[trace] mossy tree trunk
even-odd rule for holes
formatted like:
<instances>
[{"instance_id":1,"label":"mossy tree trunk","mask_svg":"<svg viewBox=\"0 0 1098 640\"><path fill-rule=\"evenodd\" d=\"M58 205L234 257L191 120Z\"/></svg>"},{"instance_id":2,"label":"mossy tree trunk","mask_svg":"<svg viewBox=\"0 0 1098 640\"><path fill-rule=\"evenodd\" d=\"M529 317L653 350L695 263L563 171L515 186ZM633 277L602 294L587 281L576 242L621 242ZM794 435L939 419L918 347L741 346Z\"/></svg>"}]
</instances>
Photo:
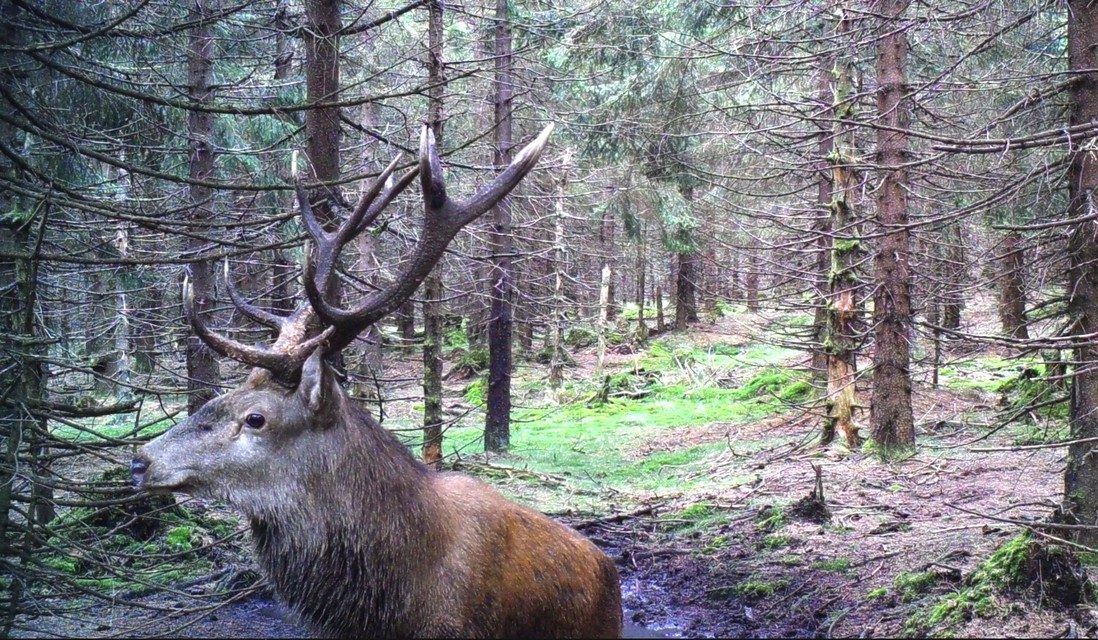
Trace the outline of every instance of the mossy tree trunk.
<instances>
[{"instance_id":1,"label":"mossy tree trunk","mask_svg":"<svg viewBox=\"0 0 1098 640\"><path fill-rule=\"evenodd\" d=\"M829 228L832 239L827 271L828 289L823 347L827 357L827 390L826 413L821 439L822 444L828 444L840 433L850 448L855 449L861 445L859 430L853 419L857 401L856 394L857 354L858 342L856 324L858 311L857 298L860 284L854 268L863 254L857 235L858 223L854 207L859 182L854 135L853 70L849 61L843 57L835 59L827 82L832 101L830 110L834 118L833 133L834 141L826 157L829 165L831 191L828 195ZM848 39L851 29L849 16L843 11L836 26L836 34L840 40Z\"/></svg>"},{"instance_id":2,"label":"mossy tree trunk","mask_svg":"<svg viewBox=\"0 0 1098 640\"><path fill-rule=\"evenodd\" d=\"M552 250L554 288L548 333L548 342L550 349L550 361L549 382L552 389L559 389L563 380L563 370L566 360L564 350L563 337L566 320L567 304L565 297L565 249L564 226L566 190L569 178L570 156L566 155L562 160L560 175L556 185L556 195L554 205L554 220Z\"/></svg>"},{"instance_id":3,"label":"mossy tree trunk","mask_svg":"<svg viewBox=\"0 0 1098 640\"><path fill-rule=\"evenodd\" d=\"M645 319L646 285L647 261L646 225L640 222L635 241L635 247L636 255L635 260L637 284L636 288L637 322L635 340L637 344L642 345L647 342L649 334L648 326Z\"/></svg>"},{"instance_id":4,"label":"mossy tree trunk","mask_svg":"<svg viewBox=\"0 0 1098 640\"><path fill-rule=\"evenodd\" d=\"M602 259L599 268L600 278L603 268L609 267L611 271L610 287L608 293L608 317L612 320L617 316L617 293L614 278L618 270L617 259L617 220L609 206L603 213L600 226L600 248Z\"/></svg>"},{"instance_id":5,"label":"mossy tree trunk","mask_svg":"<svg viewBox=\"0 0 1098 640\"><path fill-rule=\"evenodd\" d=\"M612 271L608 264L603 266L600 287L597 345L597 355L595 371L596 378L602 376L607 344L607 334L609 322L610 292Z\"/></svg>"}]
</instances>

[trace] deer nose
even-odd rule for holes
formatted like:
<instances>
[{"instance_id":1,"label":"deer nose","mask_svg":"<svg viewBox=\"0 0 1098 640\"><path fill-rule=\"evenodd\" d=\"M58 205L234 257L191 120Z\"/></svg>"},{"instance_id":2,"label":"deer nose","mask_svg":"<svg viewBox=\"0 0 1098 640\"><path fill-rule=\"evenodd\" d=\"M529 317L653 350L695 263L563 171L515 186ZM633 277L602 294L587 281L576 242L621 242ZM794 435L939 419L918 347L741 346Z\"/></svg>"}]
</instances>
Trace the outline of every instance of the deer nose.
<instances>
[{"instance_id":1,"label":"deer nose","mask_svg":"<svg viewBox=\"0 0 1098 640\"><path fill-rule=\"evenodd\" d=\"M149 466L149 462L147 459L138 456L133 458L130 464L130 468L132 479L135 485L140 485Z\"/></svg>"}]
</instances>

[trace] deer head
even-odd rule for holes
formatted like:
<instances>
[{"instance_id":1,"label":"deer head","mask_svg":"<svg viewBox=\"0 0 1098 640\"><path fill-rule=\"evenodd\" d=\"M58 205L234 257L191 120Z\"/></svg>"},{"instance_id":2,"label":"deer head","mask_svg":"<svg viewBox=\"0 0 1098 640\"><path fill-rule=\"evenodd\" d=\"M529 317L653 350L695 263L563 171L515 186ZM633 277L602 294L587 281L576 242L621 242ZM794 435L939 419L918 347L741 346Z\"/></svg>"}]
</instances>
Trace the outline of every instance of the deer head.
<instances>
[{"instance_id":1,"label":"deer head","mask_svg":"<svg viewBox=\"0 0 1098 640\"><path fill-rule=\"evenodd\" d=\"M300 472L300 464L323 465L324 446L317 446L330 432L354 423L354 410L325 361L349 345L359 333L407 301L442 256L451 239L465 226L503 199L535 165L553 128L549 124L502 173L467 200L454 200L447 194L433 134L426 125L422 130L418 165L394 180L399 155L385 168L334 232L325 230L314 215L300 182L296 186L298 207L312 242L302 274L306 299L289 317L281 317L248 303L233 286L226 266L227 288L236 307L249 318L277 330L277 340L267 348L243 344L211 328L196 308L193 289L185 278L183 290L184 311L196 334L217 353L254 367L244 384L208 402L204 407L143 447L130 465L136 484L151 491L179 491L233 500L242 495L271 495L270 487L287 474ZM344 308L330 301L339 253L347 243L367 229L389 203L411 184L418 173L422 189L424 215L420 234L409 259L392 282L368 294L358 307Z\"/></svg>"}]
</instances>

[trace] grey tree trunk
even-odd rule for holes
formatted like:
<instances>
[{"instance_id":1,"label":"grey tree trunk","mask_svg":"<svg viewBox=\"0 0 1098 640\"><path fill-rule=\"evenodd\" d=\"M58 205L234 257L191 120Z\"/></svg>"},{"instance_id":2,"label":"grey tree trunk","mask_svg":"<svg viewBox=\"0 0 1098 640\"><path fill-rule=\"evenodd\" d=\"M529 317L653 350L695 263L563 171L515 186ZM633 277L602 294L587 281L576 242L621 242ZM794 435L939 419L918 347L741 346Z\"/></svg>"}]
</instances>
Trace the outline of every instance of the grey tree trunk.
<instances>
[{"instance_id":1,"label":"grey tree trunk","mask_svg":"<svg viewBox=\"0 0 1098 640\"><path fill-rule=\"evenodd\" d=\"M511 198L506 196L496 205L490 241L494 256L491 274L491 310L488 324L489 366L484 446L486 451L501 452L509 448L510 436L513 302L511 253L513 248ZM508 0L496 0L495 33L495 140L494 163L498 170L507 166L512 158L512 122L513 94L511 29Z\"/></svg>"},{"instance_id":2,"label":"grey tree trunk","mask_svg":"<svg viewBox=\"0 0 1098 640\"><path fill-rule=\"evenodd\" d=\"M1019 231L1009 231L1003 239L1000 261L1000 300L999 311L1003 335L1018 339L1029 339L1026 317L1025 264L1025 252L1024 241Z\"/></svg>"},{"instance_id":3,"label":"grey tree trunk","mask_svg":"<svg viewBox=\"0 0 1098 640\"><path fill-rule=\"evenodd\" d=\"M188 95L191 100L201 104L212 99L211 79L213 66L214 42L209 17L217 8L216 0L192 3L189 18L195 25L191 28L188 55ZM216 395L220 380L220 372L216 355L196 335L188 334L186 342L186 365L188 380L188 409L191 415ZM193 181L209 181L213 176L215 154L212 140L214 119L213 113L191 110L188 114L189 178ZM190 276L195 298L195 306L199 314L210 314L214 300L215 286L213 268L209 261L199 261L190 265ZM196 222L215 220L213 190L192 182L188 186L189 218ZM200 253L209 249L202 240L189 237L185 241L189 253Z\"/></svg>"},{"instance_id":4,"label":"grey tree trunk","mask_svg":"<svg viewBox=\"0 0 1098 640\"><path fill-rule=\"evenodd\" d=\"M943 241L945 245L945 263L946 278L944 282L945 289L942 296L942 327L951 330L957 330L961 328L962 313L964 306L964 293L963 288L965 280L964 276L966 269L963 242L960 229L960 222L946 226L943 232Z\"/></svg>"}]
</instances>

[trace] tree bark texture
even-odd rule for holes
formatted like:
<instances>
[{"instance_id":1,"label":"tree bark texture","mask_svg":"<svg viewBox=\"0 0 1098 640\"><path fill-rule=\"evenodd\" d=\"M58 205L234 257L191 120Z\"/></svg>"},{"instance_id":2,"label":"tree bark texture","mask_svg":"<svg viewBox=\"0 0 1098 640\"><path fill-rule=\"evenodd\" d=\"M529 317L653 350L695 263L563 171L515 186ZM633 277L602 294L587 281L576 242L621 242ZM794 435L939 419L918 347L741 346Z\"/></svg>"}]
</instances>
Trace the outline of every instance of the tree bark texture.
<instances>
[{"instance_id":1,"label":"tree bark texture","mask_svg":"<svg viewBox=\"0 0 1098 640\"><path fill-rule=\"evenodd\" d=\"M1010 231L1005 236L1001 247L1000 268L1000 300L999 311L1003 335L1017 339L1029 339L1026 316L1025 263L1025 246L1020 232Z\"/></svg>"},{"instance_id":2,"label":"tree bark texture","mask_svg":"<svg viewBox=\"0 0 1098 640\"><path fill-rule=\"evenodd\" d=\"M1098 5L1082 0L1068 2L1068 65L1078 79L1071 87L1070 126L1077 126L1098 120L1098 49ZM1098 333L1098 222L1079 221L1071 230L1069 242L1069 312L1076 322L1073 332L1076 336ZM1069 409L1070 437L1074 440L1098 437L1098 345L1093 338L1079 339L1075 349ZM1079 522L1092 527L1098 525L1098 455L1094 441L1070 445L1065 473L1065 510ZM1074 218L1084 218L1095 211L1094 197L1098 184L1098 159L1088 145L1081 148L1082 142L1076 142L1068 176L1069 214ZM1076 541L1093 547L1098 543L1098 529L1077 531Z\"/></svg>"},{"instance_id":3,"label":"tree bark texture","mask_svg":"<svg viewBox=\"0 0 1098 640\"><path fill-rule=\"evenodd\" d=\"M680 330L686 329L689 323L698 321L696 284L698 279L698 257L696 253L680 252L676 254L677 269L676 274L675 329Z\"/></svg>"},{"instance_id":4,"label":"tree bark texture","mask_svg":"<svg viewBox=\"0 0 1098 640\"><path fill-rule=\"evenodd\" d=\"M875 276L874 311L875 341L871 414L872 437L883 455L914 446L915 436L911 401L910 344L912 317L910 294L910 259L906 184L907 172L903 165L908 160L908 140L905 132L909 122L909 99L905 73L908 42L901 19L909 0L882 0L875 5L881 18L877 65L878 88L877 93L878 121L884 127L877 130L878 160L881 176L877 197L878 246L874 258Z\"/></svg>"},{"instance_id":5,"label":"tree bark texture","mask_svg":"<svg viewBox=\"0 0 1098 640\"><path fill-rule=\"evenodd\" d=\"M443 333L442 320L442 303L443 289L442 266L438 263L424 281L423 314L424 324L423 363L424 414L423 459L426 464L436 468L441 466L442 453L443 423L442 403L443 393L442 377L443 373L442 348ZM444 40L442 0L431 0L428 4L428 65L430 89L428 119L440 150L443 145Z\"/></svg>"},{"instance_id":6,"label":"tree bark texture","mask_svg":"<svg viewBox=\"0 0 1098 640\"><path fill-rule=\"evenodd\" d=\"M206 22L215 9L212 5L216 0L196 0L191 6L191 19L195 25L191 28L188 55L188 94L190 99L200 103L209 101L212 93L211 84L214 47L210 24ZM192 415L216 394L221 379L216 355L197 336L189 334L186 341L186 365L188 380L188 410ZM213 176L215 156L213 138L214 114L191 110L188 114L189 178L193 181L209 181ZM199 314L210 314L214 301L215 285L213 267L209 261L200 261L190 265L190 276L195 298L195 307ZM188 185L189 219L194 222L215 220L213 194L210 188L192 182ZM208 249L202 240L188 236L185 241L188 252L199 253Z\"/></svg>"},{"instance_id":7,"label":"tree bark texture","mask_svg":"<svg viewBox=\"0 0 1098 640\"><path fill-rule=\"evenodd\" d=\"M488 327L489 367L484 443L486 451L499 452L508 450L510 437L513 303L511 254L513 249L511 199L508 195L495 206L490 239L493 255L491 275L491 307ZM512 160L512 109L513 105L512 46L508 0L497 0L495 20L495 75L494 79L495 99L495 140L494 163L499 171Z\"/></svg>"},{"instance_id":8,"label":"tree bark texture","mask_svg":"<svg viewBox=\"0 0 1098 640\"><path fill-rule=\"evenodd\" d=\"M826 274L828 292L825 310L825 333L822 341L826 359L827 399L821 442L828 445L837 434L842 434L848 447L855 449L861 445L859 430L854 421L854 411L856 406L857 332L855 325L858 313L857 296L859 283L855 268L861 254L855 208L859 178L855 168L856 153L853 127L850 122L854 115L853 90L853 74L849 60L844 57L835 60L831 68L828 92L832 101L829 111L834 115L833 143L827 151L831 191L828 196L830 250ZM836 25L836 35L845 40L851 30L848 17L844 12Z\"/></svg>"}]
</instances>

